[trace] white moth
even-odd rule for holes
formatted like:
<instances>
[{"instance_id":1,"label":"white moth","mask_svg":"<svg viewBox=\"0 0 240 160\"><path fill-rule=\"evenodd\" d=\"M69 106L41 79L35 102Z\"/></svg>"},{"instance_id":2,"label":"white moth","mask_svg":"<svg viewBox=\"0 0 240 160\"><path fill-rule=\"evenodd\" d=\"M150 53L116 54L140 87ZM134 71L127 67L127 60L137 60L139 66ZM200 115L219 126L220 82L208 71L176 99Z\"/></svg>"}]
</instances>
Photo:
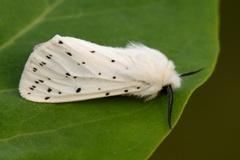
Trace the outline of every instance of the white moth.
<instances>
[{"instance_id":1,"label":"white moth","mask_svg":"<svg viewBox=\"0 0 240 160\"><path fill-rule=\"evenodd\" d=\"M157 96L158 92L162 90L165 87L170 96L169 105L169 110L171 110L173 101L173 95L172 90L181 86L181 76L192 74L198 72L200 70L180 75L175 71L175 67L172 61L170 60L163 54L157 50L149 48L141 44L133 43L128 44L126 48L117 48L102 46L76 38L68 37L63 37L56 35L50 41L35 46L34 50L27 61L23 72L21 78L19 86L19 90L22 97L28 100L37 102L56 103L63 102L78 101L120 95L132 95L149 100ZM171 120L171 111L168 116Z\"/></svg>"}]
</instances>

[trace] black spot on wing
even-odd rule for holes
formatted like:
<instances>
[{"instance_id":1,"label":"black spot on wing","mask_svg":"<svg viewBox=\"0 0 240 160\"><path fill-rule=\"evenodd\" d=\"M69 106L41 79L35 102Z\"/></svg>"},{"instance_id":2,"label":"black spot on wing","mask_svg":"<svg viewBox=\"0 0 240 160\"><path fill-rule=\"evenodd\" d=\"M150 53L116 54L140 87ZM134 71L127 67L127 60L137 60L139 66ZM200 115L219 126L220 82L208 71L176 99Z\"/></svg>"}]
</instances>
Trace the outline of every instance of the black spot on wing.
<instances>
[{"instance_id":1,"label":"black spot on wing","mask_svg":"<svg viewBox=\"0 0 240 160\"><path fill-rule=\"evenodd\" d=\"M46 58L51 59L52 55L47 55Z\"/></svg>"},{"instance_id":2,"label":"black spot on wing","mask_svg":"<svg viewBox=\"0 0 240 160\"><path fill-rule=\"evenodd\" d=\"M79 93L81 90L81 88L77 88L76 93Z\"/></svg>"},{"instance_id":3,"label":"black spot on wing","mask_svg":"<svg viewBox=\"0 0 240 160\"><path fill-rule=\"evenodd\" d=\"M36 72L37 70L38 69L34 67L33 70L33 72Z\"/></svg>"},{"instance_id":4,"label":"black spot on wing","mask_svg":"<svg viewBox=\"0 0 240 160\"><path fill-rule=\"evenodd\" d=\"M66 52L67 55L71 56L73 55L69 52Z\"/></svg>"},{"instance_id":5,"label":"black spot on wing","mask_svg":"<svg viewBox=\"0 0 240 160\"><path fill-rule=\"evenodd\" d=\"M66 73L66 76L72 76L68 73Z\"/></svg>"},{"instance_id":6,"label":"black spot on wing","mask_svg":"<svg viewBox=\"0 0 240 160\"><path fill-rule=\"evenodd\" d=\"M46 65L46 62L40 62L39 65L42 66Z\"/></svg>"},{"instance_id":7,"label":"black spot on wing","mask_svg":"<svg viewBox=\"0 0 240 160\"><path fill-rule=\"evenodd\" d=\"M33 85L30 87L29 86L30 90L33 90L37 87Z\"/></svg>"},{"instance_id":8,"label":"black spot on wing","mask_svg":"<svg viewBox=\"0 0 240 160\"><path fill-rule=\"evenodd\" d=\"M47 91L50 93L52 91L51 87L50 89L49 87Z\"/></svg>"},{"instance_id":9,"label":"black spot on wing","mask_svg":"<svg viewBox=\"0 0 240 160\"><path fill-rule=\"evenodd\" d=\"M45 97L45 101L46 100L50 99L50 97Z\"/></svg>"}]
</instances>

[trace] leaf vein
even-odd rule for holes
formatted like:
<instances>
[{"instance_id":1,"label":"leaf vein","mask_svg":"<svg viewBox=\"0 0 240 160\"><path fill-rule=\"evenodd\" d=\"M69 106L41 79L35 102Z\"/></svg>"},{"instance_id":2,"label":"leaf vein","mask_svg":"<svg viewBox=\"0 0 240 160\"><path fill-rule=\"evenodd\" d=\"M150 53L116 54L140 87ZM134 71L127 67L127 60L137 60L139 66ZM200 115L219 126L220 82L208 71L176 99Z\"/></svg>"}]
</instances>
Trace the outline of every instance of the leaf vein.
<instances>
[{"instance_id":1,"label":"leaf vein","mask_svg":"<svg viewBox=\"0 0 240 160\"><path fill-rule=\"evenodd\" d=\"M0 139L0 143L5 143L14 139L22 137L32 136L45 134L55 132L60 130L67 129L74 127L83 125L88 124L94 123L106 120L109 120L121 117L127 116L131 116L133 114L144 111L145 110L151 106L150 104L145 107L135 110L131 112L119 115L112 116L104 118L101 118L93 120L82 122L72 124L64 126L57 128L52 129L43 131L40 131L28 133L19 133L13 136L6 138Z\"/></svg>"},{"instance_id":2,"label":"leaf vein","mask_svg":"<svg viewBox=\"0 0 240 160\"><path fill-rule=\"evenodd\" d=\"M20 37L26 33L40 23L44 20L46 16L60 4L63 0L58 0L60 1L56 1L53 5L49 6L46 7L42 14L38 17L25 27L18 32L2 45L0 47L0 51L4 50L4 49L12 44Z\"/></svg>"}]
</instances>

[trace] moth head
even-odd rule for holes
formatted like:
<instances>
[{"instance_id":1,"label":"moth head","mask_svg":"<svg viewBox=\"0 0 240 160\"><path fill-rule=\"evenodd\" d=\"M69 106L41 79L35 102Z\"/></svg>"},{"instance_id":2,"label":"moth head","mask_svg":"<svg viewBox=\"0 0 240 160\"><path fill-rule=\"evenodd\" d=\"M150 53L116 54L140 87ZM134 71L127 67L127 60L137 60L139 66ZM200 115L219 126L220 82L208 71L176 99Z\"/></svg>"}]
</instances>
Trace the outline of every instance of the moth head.
<instances>
[{"instance_id":1,"label":"moth head","mask_svg":"<svg viewBox=\"0 0 240 160\"><path fill-rule=\"evenodd\" d=\"M163 77L162 82L162 86L166 86L171 85L172 88L175 89L180 87L181 83L181 79L179 75L175 70L175 67L172 61L168 61L166 68L164 70L162 77Z\"/></svg>"}]
</instances>

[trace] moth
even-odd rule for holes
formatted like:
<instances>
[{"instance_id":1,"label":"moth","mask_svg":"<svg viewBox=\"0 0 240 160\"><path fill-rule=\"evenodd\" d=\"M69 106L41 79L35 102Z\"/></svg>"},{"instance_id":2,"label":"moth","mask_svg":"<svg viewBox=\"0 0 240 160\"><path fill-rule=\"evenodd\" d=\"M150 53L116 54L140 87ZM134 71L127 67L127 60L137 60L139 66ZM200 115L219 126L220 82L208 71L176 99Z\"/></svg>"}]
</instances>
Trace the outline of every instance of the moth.
<instances>
[{"instance_id":1,"label":"moth","mask_svg":"<svg viewBox=\"0 0 240 160\"><path fill-rule=\"evenodd\" d=\"M25 99L36 102L55 103L78 101L120 95L130 95L150 100L157 96L158 92L165 89L169 96L168 109L168 123L171 129L171 118L173 103L173 89L181 87L181 77L197 73L203 69L181 74L176 72L174 63L159 51L138 43L130 43L124 48L110 47L98 45L87 41L71 37L62 37L56 34L53 38L46 42L35 46L25 65L21 78L19 86L20 95Z\"/></svg>"}]
</instances>

